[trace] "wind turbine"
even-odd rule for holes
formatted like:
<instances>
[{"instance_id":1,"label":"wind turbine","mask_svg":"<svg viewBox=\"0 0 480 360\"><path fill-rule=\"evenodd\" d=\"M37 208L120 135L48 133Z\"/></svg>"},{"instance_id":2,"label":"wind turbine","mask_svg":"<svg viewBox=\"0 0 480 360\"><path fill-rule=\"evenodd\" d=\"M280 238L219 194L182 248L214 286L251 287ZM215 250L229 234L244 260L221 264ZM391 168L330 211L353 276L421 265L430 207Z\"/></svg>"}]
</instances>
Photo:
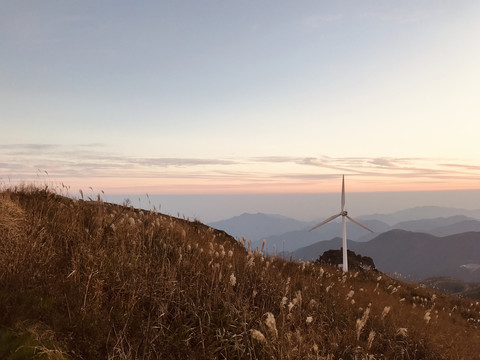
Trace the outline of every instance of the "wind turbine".
<instances>
[{"instance_id":1,"label":"wind turbine","mask_svg":"<svg viewBox=\"0 0 480 360\"><path fill-rule=\"evenodd\" d=\"M311 231L335 219L340 216L342 216L342 226L343 230L342 234L343 258L343 271L346 272L348 271L347 245L346 228L346 220L347 218L352 222L365 229L373 233L373 231L349 216L347 211L345 211L345 193L344 178L344 174L342 177L342 184L341 207L341 212L328 218L312 228L308 231Z\"/></svg>"}]
</instances>

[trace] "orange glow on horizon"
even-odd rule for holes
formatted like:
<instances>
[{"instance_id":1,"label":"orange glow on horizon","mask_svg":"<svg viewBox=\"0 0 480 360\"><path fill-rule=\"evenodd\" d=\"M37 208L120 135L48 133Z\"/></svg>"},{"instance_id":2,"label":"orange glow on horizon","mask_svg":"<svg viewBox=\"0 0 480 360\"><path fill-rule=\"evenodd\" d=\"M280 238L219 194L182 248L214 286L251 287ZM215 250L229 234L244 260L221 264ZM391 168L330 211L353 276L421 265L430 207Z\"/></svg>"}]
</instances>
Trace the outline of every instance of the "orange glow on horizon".
<instances>
[{"instance_id":1,"label":"orange glow on horizon","mask_svg":"<svg viewBox=\"0 0 480 360\"><path fill-rule=\"evenodd\" d=\"M24 183L46 184L54 188L60 188L64 183L70 194L77 194L81 188L83 192L90 192L92 188L94 193L121 194L178 194L276 194L339 193L341 189L341 177L324 179L316 181L299 179L295 182L279 179L274 180L268 179L240 179L236 181L225 182L218 179L204 180L194 180L186 178L163 179L143 178L120 178L114 179L106 177L90 178L68 178L60 180L51 179L43 181L36 180ZM476 179L458 181L438 180L434 181L425 179L368 178L351 175L345 177L345 187L347 192L351 193L374 192L404 192L427 191L474 190L479 190L480 186Z\"/></svg>"}]
</instances>

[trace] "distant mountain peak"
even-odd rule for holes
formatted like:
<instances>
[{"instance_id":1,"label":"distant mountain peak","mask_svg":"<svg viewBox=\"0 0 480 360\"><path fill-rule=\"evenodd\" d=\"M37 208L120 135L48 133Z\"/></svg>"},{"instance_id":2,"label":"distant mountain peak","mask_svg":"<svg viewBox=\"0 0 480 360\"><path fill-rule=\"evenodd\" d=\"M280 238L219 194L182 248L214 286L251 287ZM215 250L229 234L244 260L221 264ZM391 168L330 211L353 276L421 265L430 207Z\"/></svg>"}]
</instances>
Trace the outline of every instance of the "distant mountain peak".
<instances>
[{"instance_id":1,"label":"distant mountain peak","mask_svg":"<svg viewBox=\"0 0 480 360\"><path fill-rule=\"evenodd\" d=\"M279 235L294 230L299 230L307 227L309 223L304 222L291 218L276 214L267 214L258 212L260 213L245 213L225 220L209 223L208 225L224 231L237 238L245 237L249 240L257 241L272 235Z\"/></svg>"}]
</instances>

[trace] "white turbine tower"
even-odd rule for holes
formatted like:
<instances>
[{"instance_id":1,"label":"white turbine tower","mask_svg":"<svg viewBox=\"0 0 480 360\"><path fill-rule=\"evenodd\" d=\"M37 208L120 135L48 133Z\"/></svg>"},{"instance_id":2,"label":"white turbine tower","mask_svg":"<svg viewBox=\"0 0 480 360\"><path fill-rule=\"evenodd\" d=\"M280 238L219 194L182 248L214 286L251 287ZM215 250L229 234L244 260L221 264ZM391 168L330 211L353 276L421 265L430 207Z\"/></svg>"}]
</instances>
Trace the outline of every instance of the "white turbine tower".
<instances>
[{"instance_id":1,"label":"white turbine tower","mask_svg":"<svg viewBox=\"0 0 480 360\"><path fill-rule=\"evenodd\" d=\"M342 234L343 258L343 271L346 272L348 271L347 244L346 229L346 217L352 222L369 231L373 233L373 231L367 227L363 225L349 216L348 215L347 211L345 211L345 195L344 176L342 176L342 185L341 208L341 212L338 214L332 216L315 226L308 231L311 231L331 221L340 216L342 216L342 226L343 230Z\"/></svg>"}]
</instances>

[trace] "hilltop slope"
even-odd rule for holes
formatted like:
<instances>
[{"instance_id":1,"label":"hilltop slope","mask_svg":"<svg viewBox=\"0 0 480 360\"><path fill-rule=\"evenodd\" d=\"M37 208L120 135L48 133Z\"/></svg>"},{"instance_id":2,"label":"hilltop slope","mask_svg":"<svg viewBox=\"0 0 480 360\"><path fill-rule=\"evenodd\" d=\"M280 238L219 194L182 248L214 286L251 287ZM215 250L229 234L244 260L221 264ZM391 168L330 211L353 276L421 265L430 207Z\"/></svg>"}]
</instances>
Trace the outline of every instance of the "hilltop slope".
<instances>
[{"instance_id":1,"label":"hilltop slope","mask_svg":"<svg viewBox=\"0 0 480 360\"><path fill-rule=\"evenodd\" d=\"M433 359L477 358L480 351L479 304L430 292L417 286L405 284L374 272L341 273L337 268L265 257L260 251L247 250L239 243L224 233L199 223L97 201L72 200L41 189L24 188L3 191L0 199L0 358L107 359L189 359L253 359L390 358Z\"/></svg>"}]
</instances>

